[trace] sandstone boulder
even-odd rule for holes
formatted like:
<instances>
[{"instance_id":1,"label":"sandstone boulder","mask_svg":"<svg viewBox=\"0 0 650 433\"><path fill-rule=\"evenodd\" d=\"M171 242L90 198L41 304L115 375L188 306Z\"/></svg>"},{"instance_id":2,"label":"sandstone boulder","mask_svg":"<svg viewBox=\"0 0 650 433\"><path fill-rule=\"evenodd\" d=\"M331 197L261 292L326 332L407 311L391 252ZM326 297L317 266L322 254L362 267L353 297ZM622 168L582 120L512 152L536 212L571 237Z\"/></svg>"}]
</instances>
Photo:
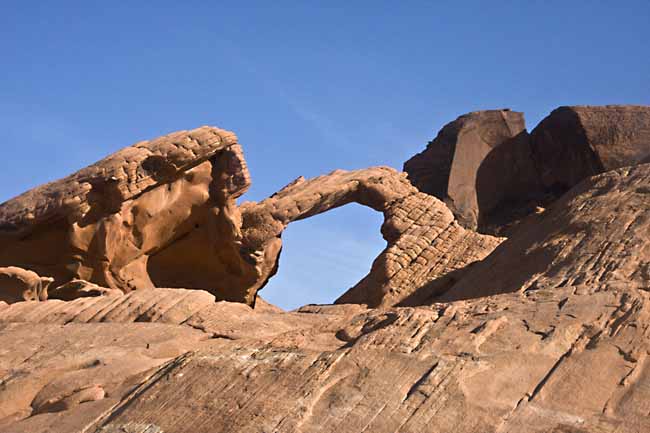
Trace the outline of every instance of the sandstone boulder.
<instances>
[{"instance_id":1,"label":"sandstone boulder","mask_svg":"<svg viewBox=\"0 0 650 433\"><path fill-rule=\"evenodd\" d=\"M425 150L408 160L403 166L413 184L421 191L439 198L447 204L463 226L472 229L491 223L493 213L497 213L497 219L509 219L500 207L519 208L526 205L538 190L523 114L506 109L471 112L444 126L435 139L429 143Z\"/></svg>"},{"instance_id":2,"label":"sandstone boulder","mask_svg":"<svg viewBox=\"0 0 650 433\"><path fill-rule=\"evenodd\" d=\"M607 171L640 163L650 157L650 106L609 105L607 106L567 106L556 109L537 126L531 134L531 146L535 163L541 182L545 188L557 197L585 178Z\"/></svg>"},{"instance_id":3,"label":"sandstone boulder","mask_svg":"<svg viewBox=\"0 0 650 433\"><path fill-rule=\"evenodd\" d=\"M58 286L75 279L86 280L108 288L126 292L158 286L205 288L225 299L239 295L237 291L233 294L228 290L257 281L256 268L240 255L240 217L235 201L249 186L249 176L235 134L217 128L204 127L189 131L182 131L128 147L68 177L36 188L0 205L0 265L15 265L54 277Z\"/></svg>"}]
</instances>

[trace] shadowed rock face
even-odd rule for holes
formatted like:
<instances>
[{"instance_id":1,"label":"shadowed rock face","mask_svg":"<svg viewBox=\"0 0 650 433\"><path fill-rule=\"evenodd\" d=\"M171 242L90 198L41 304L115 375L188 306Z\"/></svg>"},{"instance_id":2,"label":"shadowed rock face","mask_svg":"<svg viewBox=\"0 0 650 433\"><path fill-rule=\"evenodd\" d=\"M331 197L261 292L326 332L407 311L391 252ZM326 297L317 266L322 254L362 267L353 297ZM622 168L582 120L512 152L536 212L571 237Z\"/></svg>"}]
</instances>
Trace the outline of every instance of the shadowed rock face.
<instances>
[{"instance_id":1,"label":"shadowed rock face","mask_svg":"<svg viewBox=\"0 0 650 433\"><path fill-rule=\"evenodd\" d=\"M615 290L620 287L650 291L650 245L647 234L650 228L650 165L645 164L607 172L585 180L572 189L542 214L531 216L512 237L503 243L483 262L475 264L459 282L437 300L441 301L474 298L515 291L531 292L543 288L557 288L567 286L584 286L592 290Z\"/></svg>"},{"instance_id":2,"label":"shadowed rock face","mask_svg":"<svg viewBox=\"0 0 650 433\"><path fill-rule=\"evenodd\" d=\"M640 163L650 157L650 107L646 106L581 106L561 107L555 110L538 125L531 134L531 145L537 170L542 184L548 190L558 196L585 178L607 171Z\"/></svg>"},{"instance_id":3,"label":"shadowed rock face","mask_svg":"<svg viewBox=\"0 0 650 433\"><path fill-rule=\"evenodd\" d=\"M514 201L525 202L537 189L523 113L506 110L490 110L469 113L446 125L422 153L416 155L404 164L404 171L408 173L409 179L420 191L433 195L444 201L458 218L459 223L468 228L475 229L501 204Z\"/></svg>"}]
</instances>

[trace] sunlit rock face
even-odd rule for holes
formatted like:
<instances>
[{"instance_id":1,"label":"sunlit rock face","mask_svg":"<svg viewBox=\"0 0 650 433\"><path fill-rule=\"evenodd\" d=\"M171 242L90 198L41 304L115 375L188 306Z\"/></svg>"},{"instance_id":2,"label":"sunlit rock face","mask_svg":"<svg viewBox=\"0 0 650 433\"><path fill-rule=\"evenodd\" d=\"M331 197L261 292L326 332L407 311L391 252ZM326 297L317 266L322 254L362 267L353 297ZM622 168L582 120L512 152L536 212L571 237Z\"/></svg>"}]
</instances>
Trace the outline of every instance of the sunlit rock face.
<instances>
[{"instance_id":1,"label":"sunlit rock face","mask_svg":"<svg viewBox=\"0 0 650 433\"><path fill-rule=\"evenodd\" d=\"M250 182L235 135L207 126L135 145L65 179L38 188L0 206L3 279L0 301L0 431L10 433L286 432L291 433L437 432L634 433L650 431L650 372L648 363L650 316L650 164L646 164L647 107L607 107L557 109L530 134L504 126L523 125L521 115L501 110L466 114L454 123L455 158L462 165L457 187L474 178L474 191L460 197L476 209L478 229L509 227L508 239L471 231L444 201L418 187L415 177L384 167L335 172L308 180L300 178L264 201L234 204ZM290 223L354 202L383 213L381 232L387 244L366 277L331 305L309 305L287 313L263 301L257 294L280 267L281 233ZM523 173L513 161L529 161L532 188L522 196L535 205L531 211L512 198L519 187L496 188ZM563 153L576 160L575 171L552 161ZM45 298L49 274L58 279Z\"/></svg>"},{"instance_id":2,"label":"sunlit rock face","mask_svg":"<svg viewBox=\"0 0 650 433\"><path fill-rule=\"evenodd\" d=\"M278 269L282 244L281 235L289 223L350 203L360 203L384 214L385 221L381 228L388 247L375 261L369 275L342 297L338 302L364 303L373 306L397 304L428 282L485 256L499 243L499 239L467 231L458 225L444 203L419 191L408 182L403 174L384 166L352 171L338 171L309 180L299 179L260 203L246 202L239 208L235 202L251 184L240 147L234 134L216 128L204 127L188 132L182 131L147 142L138 143L66 178L37 188L3 204L0 208L0 264L17 265L55 278L54 288L76 280L83 280L124 293L156 287L175 287L207 290L219 299L254 304L258 292ZM70 290L53 290L54 295L70 297ZM443 242L453 238L458 242Z\"/></svg>"},{"instance_id":3,"label":"sunlit rock face","mask_svg":"<svg viewBox=\"0 0 650 433\"><path fill-rule=\"evenodd\" d=\"M103 286L127 292L160 286L202 288L214 292L224 299L241 299L240 294L230 292L232 286L241 286L257 279L255 267L239 255L240 217L235 201L249 186L249 177L236 136L232 133L212 127L204 127L190 131L182 131L128 147L66 178L36 188L0 206L0 264L20 266L55 278L55 286L76 279L88 280Z\"/></svg>"},{"instance_id":4,"label":"sunlit rock face","mask_svg":"<svg viewBox=\"0 0 650 433\"><path fill-rule=\"evenodd\" d=\"M421 306L372 308L356 304L307 306L293 312L282 312L260 302L255 310L241 303L215 302L215 297L201 290L165 289L137 290L123 296L100 296L69 301L23 302L0 306L1 369L6 384L0 389L0 430L8 432L138 432L165 431L194 433L283 431L292 433L429 431L474 433L491 432L644 432L650 429L647 413L650 384L648 326L650 320L647 275L650 246L648 239L650 164L608 172L582 182L545 212L531 217L519 231L448 289ZM30 367L16 374L16 366Z\"/></svg>"},{"instance_id":5,"label":"sunlit rock face","mask_svg":"<svg viewBox=\"0 0 650 433\"><path fill-rule=\"evenodd\" d=\"M381 230L388 247L375 259L368 275L339 298L336 302L365 304L373 307L395 305L401 302L415 303L420 302L434 292L430 287L427 296L417 291L423 286L486 256L503 240L464 229L456 222L453 215L442 201L419 191L410 184L405 175L387 167L375 167L361 170L349 171L340 170L310 180L298 179L271 197L259 203L246 203L242 205L244 245L265 251L265 256L279 261L279 248L281 233L290 222L309 217L352 202L361 204L383 213L384 221ZM271 247L271 255L266 251L267 245Z\"/></svg>"}]
</instances>

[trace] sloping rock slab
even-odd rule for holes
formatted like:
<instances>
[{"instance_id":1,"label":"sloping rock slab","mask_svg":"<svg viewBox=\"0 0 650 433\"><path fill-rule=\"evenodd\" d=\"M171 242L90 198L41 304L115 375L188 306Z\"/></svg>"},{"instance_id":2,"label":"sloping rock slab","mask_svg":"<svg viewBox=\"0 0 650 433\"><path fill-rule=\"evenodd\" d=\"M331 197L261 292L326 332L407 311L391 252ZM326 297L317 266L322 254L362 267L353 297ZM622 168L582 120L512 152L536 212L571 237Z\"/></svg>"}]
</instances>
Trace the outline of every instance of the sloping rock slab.
<instances>
[{"instance_id":1,"label":"sloping rock slab","mask_svg":"<svg viewBox=\"0 0 650 433\"><path fill-rule=\"evenodd\" d=\"M125 402L98 425L97 433L166 431L199 433L274 432L299 433L420 432L428 431L466 433L503 432L640 432L650 428L647 418L650 377L647 359L648 341L645 330L650 311L646 293L635 291L594 293L571 286L556 290L541 290L525 298L515 294L425 307L366 311L346 320L336 333L340 346L323 346L318 329L307 331L304 340L275 340L272 344L240 340L206 346L182 359L163 375L153 377L142 386L138 397Z\"/></svg>"},{"instance_id":2,"label":"sloping rock slab","mask_svg":"<svg viewBox=\"0 0 650 433\"><path fill-rule=\"evenodd\" d=\"M648 235L650 228L650 163L612 171L584 180L543 213L529 218L513 236L503 243L486 259L476 264L438 300L442 301L472 298L506 292L528 292L547 287L584 286L600 290L614 290L620 287L630 287L650 291L650 242Z\"/></svg>"}]
</instances>

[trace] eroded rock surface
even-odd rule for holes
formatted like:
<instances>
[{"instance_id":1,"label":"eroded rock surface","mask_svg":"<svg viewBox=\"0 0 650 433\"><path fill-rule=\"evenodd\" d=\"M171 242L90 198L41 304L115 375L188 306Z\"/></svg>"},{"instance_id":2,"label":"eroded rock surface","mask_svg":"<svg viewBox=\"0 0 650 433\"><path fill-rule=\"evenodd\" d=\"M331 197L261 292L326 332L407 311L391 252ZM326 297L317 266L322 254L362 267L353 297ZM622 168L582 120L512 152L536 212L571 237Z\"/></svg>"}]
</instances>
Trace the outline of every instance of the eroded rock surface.
<instances>
[{"instance_id":1,"label":"eroded rock surface","mask_svg":"<svg viewBox=\"0 0 650 433\"><path fill-rule=\"evenodd\" d=\"M410 308L366 309L356 305L306 307L292 313L259 313L240 303L210 303L177 325L132 320L137 314L124 314L124 321L103 320L55 325L51 323L17 322L19 318L0 311L4 352L0 358L5 386L0 391L0 407L11 413L0 422L3 432L79 432L124 432L147 433L154 431L182 433L247 432L420 432L427 431L480 433L489 432L645 432L650 426L647 420L649 383L647 323L649 316L647 292L634 289L592 291L583 285L545 288L524 295L516 293ZM24 305L23 315L35 310L58 300ZM141 302L134 298L122 308L141 311Z\"/></svg>"},{"instance_id":2,"label":"eroded rock surface","mask_svg":"<svg viewBox=\"0 0 650 433\"><path fill-rule=\"evenodd\" d=\"M263 343L245 339L221 340L182 358L171 370L144 383L142 394L128 401L99 424L98 432L130 431L144 433L154 426L162 431L185 432L415 432L581 432L641 432L647 430L648 391L647 337L641 324L648 320L648 294L632 290L626 293L577 291L571 286L556 291L542 290L527 298L511 295L425 307L375 310L349 315L322 310L297 314L321 315L325 322L319 327L274 336Z\"/></svg>"},{"instance_id":3,"label":"eroded rock surface","mask_svg":"<svg viewBox=\"0 0 650 433\"><path fill-rule=\"evenodd\" d=\"M7 267L0 267L0 301L8 303L36 300L46 300L48 297L48 291L49 285L53 282L53 278L49 277L42 277L32 271L13 266Z\"/></svg>"},{"instance_id":4,"label":"eroded rock surface","mask_svg":"<svg viewBox=\"0 0 650 433\"><path fill-rule=\"evenodd\" d=\"M414 156L404 164L404 170L413 184L421 191L439 198L447 204L463 226L474 229L489 222L492 213L502 206L522 206L537 193L537 184L523 113L503 109L473 112L461 116L443 127L434 140L429 143L424 151Z\"/></svg>"},{"instance_id":5,"label":"eroded rock surface","mask_svg":"<svg viewBox=\"0 0 650 433\"><path fill-rule=\"evenodd\" d=\"M233 134L214 128L204 127L193 131L176 133L148 142L139 143L67 178L35 189L0 206L0 263L17 264L38 272L46 272L56 278L57 298L70 299L74 298L74 281L82 280L110 289L124 292L161 287L207 289L219 299L255 304L257 293L278 269L282 232L289 223L353 202L362 204L384 213L385 221L381 229L389 246L375 261L369 275L340 300L374 305L394 305L409 296L416 287L486 256L501 240L476 234L460 227L442 202L417 190L401 174L390 168L378 167L347 172L340 171L308 180L300 179L260 203L246 203L239 208L234 201L249 187L249 178L240 148ZM78 297L89 294L81 290Z\"/></svg>"},{"instance_id":6,"label":"eroded rock surface","mask_svg":"<svg viewBox=\"0 0 650 433\"><path fill-rule=\"evenodd\" d=\"M531 134L531 145L540 179L544 187L558 196L584 179L603 172L648 161L650 154L650 106L611 105L609 106L567 106L556 109L537 126Z\"/></svg>"},{"instance_id":7,"label":"eroded rock surface","mask_svg":"<svg viewBox=\"0 0 650 433\"><path fill-rule=\"evenodd\" d=\"M503 243L485 260L472 266L463 279L450 288L440 299L464 299L520 290L531 292L546 287L585 286L593 290L615 290L619 288L632 288L640 290L650 290L650 245L647 234L650 229L650 164L615 170L584 180L543 213L529 218L513 236Z\"/></svg>"},{"instance_id":8,"label":"eroded rock surface","mask_svg":"<svg viewBox=\"0 0 650 433\"><path fill-rule=\"evenodd\" d=\"M308 180L298 179L271 197L259 203L246 203L242 205L244 244L256 250L262 250L269 261L267 267L276 269L278 265L282 232L290 222L309 217L352 202L360 203L384 214L384 221L381 231L387 242L387 247L374 261L369 274L361 281L338 299L336 303L353 303L366 304L372 307L393 305L411 298L417 288L448 273L458 270L490 253L503 239L478 234L464 229L456 222L452 213L439 199L420 192L409 183L404 174L386 167L377 167L356 171L339 170L327 175Z\"/></svg>"},{"instance_id":9,"label":"eroded rock surface","mask_svg":"<svg viewBox=\"0 0 650 433\"><path fill-rule=\"evenodd\" d=\"M56 278L55 287L77 278L125 292L159 286L202 288L211 291L223 299L239 298L237 288L254 283L258 277L256 268L240 254L240 216L234 200L249 187L249 176L235 134L217 128L204 127L189 131L182 131L128 147L103 160L64 179L41 186L0 205L0 264L20 266Z\"/></svg>"},{"instance_id":10,"label":"eroded rock surface","mask_svg":"<svg viewBox=\"0 0 650 433\"><path fill-rule=\"evenodd\" d=\"M650 318L650 164L621 168L582 180L559 199L554 180L538 184L552 199L523 220L507 240L465 229L441 200L414 187L403 174L384 167L335 172L309 180L300 178L264 201L234 206L234 200L249 183L238 145L232 144L198 157L171 174L144 181L144 189L116 187L92 198L92 190L69 206L59 193L84 177L75 176L28 193L0 207L4 220L3 245L15 245L19 254L62 238L62 258L48 268L46 250L34 266L67 272L69 256L94 270L64 273L66 283L55 290L63 300L0 303L0 432L115 433L409 432L500 433L637 433L650 431L650 368L648 363ZM310 305L287 313L255 297L279 266L282 233L289 223L353 202L368 206L385 215L381 231L388 244L366 277L332 305ZM462 146L469 175L474 171L478 223L486 214L481 203L481 172L491 173L509 156L504 117L492 124L493 113L463 120L452 135L460 143L496 144L487 153ZM603 169L642 160L643 141L627 131L635 126L625 109L622 120L586 136ZM73 248L115 238L116 255L93 255L97 247ZM151 284L122 287L124 276L149 280ZM600 112L581 124L586 130L598 130ZM161 142L199 143L180 133ZM152 287L170 282L187 284L187 289ZM143 240L137 254L126 248L135 238ZM177 216L155 220L156 208ZM75 239L85 239L86 228L93 243L71 243ZM493 204L508 196L492 191ZM106 208L110 196L120 207ZM175 235L160 235L165 226ZM223 134L208 127L205 134ZM529 159L544 153L525 153Z\"/></svg>"}]
</instances>

